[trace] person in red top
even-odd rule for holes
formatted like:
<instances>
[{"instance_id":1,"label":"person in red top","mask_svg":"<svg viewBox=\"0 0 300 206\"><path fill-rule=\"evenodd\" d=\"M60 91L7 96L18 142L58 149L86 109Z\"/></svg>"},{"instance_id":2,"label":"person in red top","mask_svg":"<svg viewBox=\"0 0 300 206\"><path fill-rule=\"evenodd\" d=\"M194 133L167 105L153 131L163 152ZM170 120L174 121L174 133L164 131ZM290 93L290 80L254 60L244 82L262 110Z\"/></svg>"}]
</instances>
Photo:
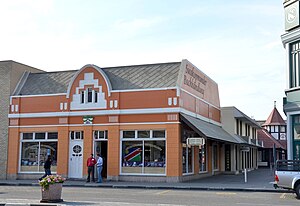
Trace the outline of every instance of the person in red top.
<instances>
[{"instance_id":1,"label":"person in red top","mask_svg":"<svg viewBox=\"0 0 300 206\"><path fill-rule=\"evenodd\" d=\"M94 167L97 162L95 158L94 159L93 155L92 153L88 159L87 160L88 174L87 181L85 182L90 182L90 174L92 174L92 181L95 182L94 173Z\"/></svg>"}]
</instances>

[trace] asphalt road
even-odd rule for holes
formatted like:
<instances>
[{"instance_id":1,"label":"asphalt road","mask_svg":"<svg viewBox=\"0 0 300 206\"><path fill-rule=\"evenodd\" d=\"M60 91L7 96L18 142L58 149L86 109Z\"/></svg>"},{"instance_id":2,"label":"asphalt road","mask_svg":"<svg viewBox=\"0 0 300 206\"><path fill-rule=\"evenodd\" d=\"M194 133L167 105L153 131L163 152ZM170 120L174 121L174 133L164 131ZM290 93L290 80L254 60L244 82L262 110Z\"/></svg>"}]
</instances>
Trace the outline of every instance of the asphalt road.
<instances>
[{"instance_id":1,"label":"asphalt road","mask_svg":"<svg viewBox=\"0 0 300 206\"><path fill-rule=\"evenodd\" d=\"M188 205L211 206L292 206L300 206L300 200L296 199L294 193L278 193L256 192L241 192L219 191L180 190L169 190L147 189L125 189L101 188L97 187L93 188L71 187L64 187L62 193L63 203L53 205L106 205L114 206L117 205L131 205L135 206L140 205ZM40 186L0 186L0 205L4 203L28 203L35 204L39 203L41 196Z\"/></svg>"}]
</instances>

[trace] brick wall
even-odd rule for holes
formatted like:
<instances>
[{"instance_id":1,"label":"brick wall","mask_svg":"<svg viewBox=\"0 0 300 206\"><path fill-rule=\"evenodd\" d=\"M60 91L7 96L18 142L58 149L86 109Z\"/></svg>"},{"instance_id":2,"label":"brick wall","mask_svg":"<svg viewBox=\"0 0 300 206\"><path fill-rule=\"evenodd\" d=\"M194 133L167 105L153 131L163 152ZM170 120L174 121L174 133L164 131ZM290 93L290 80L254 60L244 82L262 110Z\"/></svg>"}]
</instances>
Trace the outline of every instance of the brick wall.
<instances>
[{"instance_id":1,"label":"brick wall","mask_svg":"<svg viewBox=\"0 0 300 206\"><path fill-rule=\"evenodd\" d=\"M0 98L0 150L0 179L6 179L7 160L7 156L8 134L8 117L7 119L9 106L10 86L9 88L10 82L10 73L12 65L8 62L0 62Z\"/></svg>"},{"instance_id":2,"label":"brick wall","mask_svg":"<svg viewBox=\"0 0 300 206\"><path fill-rule=\"evenodd\" d=\"M40 72L42 71L29 66L12 61L0 61L0 118L0 179L7 179L7 159L8 149L7 151L8 145L8 122L9 104L10 96L14 90L23 74L24 71L36 72ZM17 150L16 153L17 155Z\"/></svg>"}]
</instances>

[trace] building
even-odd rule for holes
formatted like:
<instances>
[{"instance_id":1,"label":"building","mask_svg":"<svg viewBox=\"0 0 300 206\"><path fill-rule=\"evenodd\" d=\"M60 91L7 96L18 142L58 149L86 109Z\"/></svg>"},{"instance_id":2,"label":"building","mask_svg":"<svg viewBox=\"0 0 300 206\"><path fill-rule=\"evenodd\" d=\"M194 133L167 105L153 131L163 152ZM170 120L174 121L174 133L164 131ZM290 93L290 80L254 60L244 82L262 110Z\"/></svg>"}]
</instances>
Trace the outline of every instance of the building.
<instances>
[{"instance_id":1,"label":"building","mask_svg":"<svg viewBox=\"0 0 300 206\"><path fill-rule=\"evenodd\" d=\"M47 155L51 155L55 161L51 171L69 178L85 178L87 174L86 160L91 153L101 153L104 159L103 176L109 180L178 182L226 172L236 172L235 159L238 155L232 153L233 145L245 144L239 137L231 135L222 128L218 84L187 60L179 62L101 68L95 65L87 65L76 71L46 72L37 74L32 73L22 78L10 102L9 126L8 165L7 175L9 179L38 178L43 172L43 165ZM255 159L255 149L251 149L247 158ZM256 142L248 140L247 146Z\"/></svg>"},{"instance_id":2,"label":"building","mask_svg":"<svg viewBox=\"0 0 300 206\"><path fill-rule=\"evenodd\" d=\"M254 120L249 117L235 107L222 107L221 110L222 124L224 129L232 136L236 138L239 144L235 144L227 145L228 149L226 151L226 144L225 147L225 155L231 156L231 162L232 162L230 171L233 171L237 173L245 169L250 170L257 169L258 165L257 164L257 155L258 147L262 147L258 142L257 135L257 131L261 128L259 124Z\"/></svg>"},{"instance_id":3,"label":"building","mask_svg":"<svg viewBox=\"0 0 300 206\"><path fill-rule=\"evenodd\" d=\"M300 52L300 29L299 24L300 20L299 13L299 0L285 0L283 4L285 13L285 29L286 33L281 36L282 41L283 45L286 50L287 68L287 87L285 91L286 96L284 99L284 111L287 117L287 155L288 159L300 160L300 93L300 66L299 62Z\"/></svg>"},{"instance_id":4,"label":"building","mask_svg":"<svg viewBox=\"0 0 300 206\"><path fill-rule=\"evenodd\" d=\"M259 148L259 158L258 162L259 166L267 166L274 165L275 161L277 160L281 160L286 159L286 152L287 154L286 145L287 145L286 140L286 123L278 111L275 103L274 107L266 121L261 121L262 129L258 131L258 140L262 142L263 146L263 148Z\"/></svg>"},{"instance_id":5,"label":"building","mask_svg":"<svg viewBox=\"0 0 300 206\"><path fill-rule=\"evenodd\" d=\"M0 99L0 166L1 164L0 171L0 179L6 179L7 162L8 130L8 126L9 122L8 117L10 100L10 96L13 94L15 89L18 84L20 79L29 72L41 72L41 70L13 61L0 61L0 89L1 87L0 94L1 98Z\"/></svg>"}]
</instances>

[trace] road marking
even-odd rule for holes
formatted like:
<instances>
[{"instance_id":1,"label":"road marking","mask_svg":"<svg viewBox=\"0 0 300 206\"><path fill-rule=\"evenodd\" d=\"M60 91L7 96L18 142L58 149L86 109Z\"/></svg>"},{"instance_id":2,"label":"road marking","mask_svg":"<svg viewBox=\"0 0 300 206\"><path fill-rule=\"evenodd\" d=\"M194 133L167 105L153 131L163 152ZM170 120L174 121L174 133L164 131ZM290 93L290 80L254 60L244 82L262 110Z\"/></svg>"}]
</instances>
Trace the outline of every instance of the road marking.
<instances>
[{"instance_id":1,"label":"road marking","mask_svg":"<svg viewBox=\"0 0 300 206\"><path fill-rule=\"evenodd\" d=\"M286 193L283 193L280 197L280 199L285 199L285 197Z\"/></svg>"},{"instance_id":2,"label":"road marking","mask_svg":"<svg viewBox=\"0 0 300 206\"><path fill-rule=\"evenodd\" d=\"M158 195L162 195L167 193L171 191L172 190L166 190L161 192L155 193Z\"/></svg>"},{"instance_id":3,"label":"road marking","mask_svg":"<svg viewBox=\"0 0 300 206\"><path fill-rule=\"evenodd\" d=\"M230 192L218 192L215 194L220 195L236 195L236 193Z\"/></svg>"}]
</instances>

